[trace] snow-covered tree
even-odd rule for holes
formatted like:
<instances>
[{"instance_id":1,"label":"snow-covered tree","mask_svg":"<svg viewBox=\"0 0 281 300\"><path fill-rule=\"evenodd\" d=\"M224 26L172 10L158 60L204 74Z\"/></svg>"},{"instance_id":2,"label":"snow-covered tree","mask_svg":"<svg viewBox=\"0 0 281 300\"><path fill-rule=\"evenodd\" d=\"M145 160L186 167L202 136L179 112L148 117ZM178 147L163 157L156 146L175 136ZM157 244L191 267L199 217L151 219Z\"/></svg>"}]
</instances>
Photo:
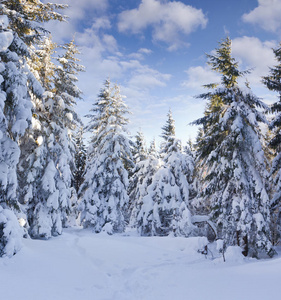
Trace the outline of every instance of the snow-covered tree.
<instances>
[{"instance_id":1,"label":"snow-covered tree","mask_svg":"<svg viewBox=\"0 0 281 300\"><path fill-rule=\"evenodd\" d=\"M151 184L154 176L157 171L161 165L161 160L152 154L149 154L146 159L140 161L136 164L135 168L136 170L132 179L134 182L134 189L132 189L129 195L131 204L129 208L130 214L130 219L129 223L130 227L136 227L138 228L142 226L143 221L141 215L139 215L141 210L143 210L144 201L144 197L148 194L148 188Z\"/></svg>"},{"instance_id":2,"label":"snow-covered tree","mask_svg":"<svg viewBox=\"0 0 281 300\"><path fill-rule=\"evenodd\" d=\"M130 227L139 227L142 221L142 220L138 221L137 218L143 204L143 197L147 195L147 190L148 186L152 183L152 179L156 172L160 168L161 164L158 153L156 149L155 139L153 139L147 152L142 157L143 159L138 161L135 165L134 171L132 177L130 178L129 193L129 208L128 215L129 223Z\"/></svg>"},{"instance_id":3,"label":"snow-covered tree","mask_svg":"<svg viewBox=\"0 0 281 300\"><path fill-rule=\"evenodd\" d=\"M76 100L81 99L82 95L81 91L76 85L78 80L77 76L79 72L84 71L84 67L79 64L79 60L76 56L80 54L78 49L73 40L63 46L64 53L58 58L59 65L56 69L54 79L53 102L51 107L50 107L53 130L57 144L54 160L59 175L56 181L59 192L59 206L61 211L62 223L63 227L68 225L67 224L68 215L71 213L75 199L75 189L71 187L73 176L72 172L75 168L75 145L73 139L73 133L77 127L82 124L81 120L76 112Z\"/></svg>"},{"instance_id":4,"label":"snow-covered tree","mask_svg":"<svg viewBox=\"0 0 281 300\"><path fill-rule=\"evenodd\" d=\"M81 195L81 221L84 227L92 227L95 232L99 232L104 231L110 234L117 232L123 232L125 228L125 215L128 204L128 197L127 193L128 183L128 174L124 166L125 161L132 159L130 144L127 135L126 126L129 120L124 116L129 112L123 100L118 85L112 86L109 80L106 80L104 87L101 91L97 100L94 104L92 110L92 114L88 115L90 122L86 128L93 133L87 155L87 159L85 175L85 180L80 189Z\"/></svg>"},{"instance_id":5,"label":"snow-covered tree","mask_svg":"<svg viewBox=\"0 0 281 300\"><path fill-rule=\"evenodd\" d=\"M83 139L84 129L83 127L79 127L79 128L75 135L75 144L76 148L75 153L75 169L73 173L73 184L77 192L77 194L84 180L84 174L86 162L86 147Z\"/></svg>"},{"instance_id":6,"label":"snow-covered tree","mask_svg":"<svg viewBox=\"0 0 281 300\"><path fill-rule=\"evenodd\" d=\"M159 154L156 147L155 137L151 142L149 147L148 150L148 155L151 155L157 158L159 158Z\"/></svg>"},{"instance_id":7,"label":"snow-covered tree","mask_svg":"<svg viewBox=\"0 0 281 300\"><path fill-rule=\"evenodd\" d=\"M162 132L161 136L166 142L170 136L175 136L175 122L172 115L171 109L169 109L169 111L167 115L168 118L165 125L162 128Z\"/></svg>"},{"instance_id":8,"label":"snow-covered tree","mask_svg":"<svg viewBox=\"0 0 281 300\"><path fill-rule=\"evenodd\" d=\"M278 93L279 101L270 106L270 111L273 115L273 119L269 125L269 127L272 131L271 135L269 139L269 145L276 153L272 163L271 175L273 176L273 189L274 193L271 200L272 222L272 226L273 242L277 243L280 238L281 234L281 43L278 48L273 50L274 52L277 63L277 65L271 68L270 68L268 76L263 77L263 82L267 87L270 90Z\"/></svg>"},{"instance_id":9,"label":"snow-covered tree","mask_svg":"<svg viewBox=\"0 0 281 300\"><path fill-rule=\"evenodd\" d=\"M79 120L74 108L76 98L80 98L81 92L76 86L76 75L83 67L77 64L77 59L75 55L79 53L75 46L73 41L64 47L65 53L57 59L61 65L57 67L53 62L56 45L51 40L51 35L40 40L39 32L44 32L43 27L36 31L30 30L31 34L36 35L30 43L30 50L27 54L29 68L40 82L45 91L39 95L32 92L30 94L33 106L31 125L20 140L21 150L21 156L18 171L20 181L19 198L25 213L30 236L34 238L48 238L62 233L62 226L66 226L67 219L72 209L73 201L76 201L75 191L71 186L72 176L70 168L74 165L74 145L71 134ZM54 5L42 4L41 8L44 12L44 21L55 19L63 20L62 16L54 12L53 9L64 7ZM33 11L40 1L35 1L28 4ZM19 6L23 11L25 7ZM34 40L38 45L33 45Z\"/></svg>"},{"instance_id":10,"label":"snow-covered tree","mask_svg":"<svg viewBox=\"0 0 281 300\"><path fill-rule=\"evenodd\" d=\"M161 136L164 140L161 144L160 149L160 153L164 155L167 153L169 147L172 145L175 138L175 122L172 115L171 109L169 109L169 111L167 115L168 118L165 125L162 128L162 132Z\"/></svg>"},{"instance_id":11,"label":"snow-covered tree","mask_svg":"<svg viewBox=\"0 0 281 300\"><path fill-rule=\"evenodd\" d=\"M152 178L151 183L146 188L146 195L142 196L141 207L137 216L138 228L141 235L164 235L173 234L177 236L188 236L192 234L194 227L191 221L191 214L189 208L189 194L190 184L192 180L193 168L194 168L193 164L192 157L181 152L181 142L174 137L173 142L163 160ZM170 145L171 140L168 140Z\"/></svg>"},{"instance_id":12,"label":"snow-covered tree","mask_svg":"<svg viewBox=\"0 0 281 300\"><path fill-rule=\"evenodd\" d=\"M163 127L163 133L164 143L162 143L162 161L150 155L148 161L143 161L140 169L139 180L137 187L137 199L136 204L132 213L132 219L138 228L141 235L167 235L171 233L178 235L189 236L193 230L193 226L191 222L191 214L189 208L189 191L192 178L194 165L193 164L192 156L183 153L180 140L176 139L174 121L172 117L171 111L169 111L167 125Z\"/></svg>"},{"instance_id":13,"label":"snow-covered tree","mask_svg":"<svg viewBox=\"0 0 281 300\"><path fill-rule=\"evenodd\" d=\"M24 75L23 69L16 54L12 52L9 48L13 42L14 36L12 31L8 29L9 21L6 15L0 15L0 256L13 256L21 247L21 241L23 232L13 211L19 212L19 206L16 195L17 181L16 167L19 159L20 151L17 142L18 138L24 131L27 126L30 116L28 109L27 89L25 85L27 79Z\"/></svg>"},{"instance_id":14,"label":"snow-covered tree","mask_svg":"<svg viewBox=\"0 0 281 300\"><path fill-rule=\"evenodd\" d=\"M209 100L204 117L193 123L202 126L203 130L197 144L197 167L200 171L199 174L201 183L197 205L204 206L217 226L218 238L224 239L227 245L238 245L244 247L244 254L256 256L266 253L271 254L272 250L269 227L270 223L269 202L266 164L260 139L262 138L259 127L259 122L266 123L266 119L261 110L267 108L265 104L252 93L248 86L244 88L239 87L237 81L244 73L239 71L237 62L231 55L231 41L228 37L220 43L214 55L208 55L210 67L220 73L222 78L220 87L214 84L207 85L210 91L198 97Z\"/></svg>"},{"instance_id":15,"label":"snow-covered tree","mask_svg":"<svg viewBox=\"0 0 281 300\"><path fill-rule=\"evenodd\" d=\"M61 14L56 11L67 8L68 6L64 4L44 3L39 0L28 0L24 1L20 0L2 0L0 10L1 8L1 14L7 15L9 20L10 26L13 30L17 40L13 42L19 47L22 43L29 47L35 44L40 41L43 36L48 33L42 24L51 20L55 20L64 21L65 17ZM28 53L30 49L25 48L21 48L21 54L29 56Z\"/></svg>"},{"instance_id":16,"label":"snow-covered tree","mask_svg":"<svg viewBox=\"0 0 281 300\"><path fill-rule=\"evenodd\" d=\"M20 183L24 182L22 175L27 179L26 183L30 183L33 179L32 175L38 175L30 173L30 169L18 169L18 174L16 174L16 168L19 161L19 157L21 154L21 162L25 154L26 161L31 157L36 143L41 143L42 138L42 134L33 134L33 126L41 126L40 116L34 111L35 99L42 103L43 91L42 87L38 81L39 77L34 76L33 70L28 62L30 62L35 46L39 42L46 31L41 24L53 19L64 19L61 15L54 10L65 7L64 5L48 4L43 4L40 0L30 1L22 1L16 0L10 1L2 0L0 7L0 15L5 16L9 22L9 28L11 28L13 34L13 38L6 51L1 52L1 60L5 62L5 66L2 70L3 81L2 86L6 96L5 102L3 106L6 120L5 121L7 129L6 134L13 143L8 148L10 153L4 154L11 158L5 160L10 164L9 179L10 182L7 190L5 202L12 202L17 211L22 207L26 213L25 206L25 201L21 202L22 196L22 194L16 195L18 183L18 178ZM43 157L41 160L37 160L37 168L41 168L40 163L44 162ZM32 197L30 193L31 190L27 188L28 198ZM22 164L22 167L30 167L30 164ZM25 141L31 141L32 142L25 145ZM37 156L38 152L33 155L32 159ZM20 201L22 205L18 205L17 200ZM17 190L21 191L21 187Z\"/></svg>"},{"instance_id":17,"label":"snow-covered tree","mask_svg":"<svg viewBox=\"0 0 281 300\"><path fill-rule=\"evenodd\" d=\"M130 217L136 198L136 190L140 175L139 172L143 165L142 162L143 161L147 158L147 151L145 143L144 134L140 131L138 131L135 137L135 141L133 144L132 151L133 159L135 164L134 168L131 171L131 173L129 177L129 185L128 189L129 201L127 214L126 218L127 222L130 218Z\"/></svg>"},{"instance_id":18,"label":"snow-covered tree","mask_svg":"<svg viewBox=\"0 0 281 300\"><path fill-rule=\"evenodd\" d=\"M44 57L46 72L42 69L38 69L42 84L46 91L42 99L35 99L34 114L38 118L34 118L33 134L28 136L36 139L34 144L34 149L29 156L25 155L20 167L24 170L24 164L29 163L29 167L30 173L28 173L26 182L23 182L24 199L27 209L28 222L30 227L29 232L33 238L47 238L61 234L63 227L67 226L68 216L73 213L77 201L76 190L71 186L72 180L72 169L74 169L74 160L75 148L72 137L72 132L76 127L80 121L74 110L77 98L80 99L81 91L76 87L77 73L84 68L77 64L77 59L75 58L76 48L73 42L69 43L64 47L65 53L58 60L62 62L61 66L55 67L52 61L53 48L50 39L45 39L46 45L41 47L39 55ZM33 142L29 139L29 143L23 143L27 145Z\"/></svg>"},{"instance_id":19,"label":"snow-covered tree","mask_svg":"<svg viewBox=\"0 0 281 300\"><path fill-rule=\"evenodd\" d=\"M36 47L32 46L31 56L28 60L28 64L30 69L36 78L41 84L44 88L44 90L49 92L53 91L54 87L54 77L56 66L54 62L54 55L56 52L57 46L52 40L51 34L44 37L39 41L37 42ZM36 100L42 102L42 98Z\"/></svg>"},{"instance_id":20,"label":"snow-covered tree","mask_svg":"<svg viewBox=\"0 0 281 300\"><path fill-rule=\"evenodd\" d=\"M61 234L62 229L59 210L58 190L56 183L57 172L53 158L55 151L53 148L55 139L51 119L50 104L53 100L53 95L51 91L53 88L53 79L55 66L52 61L55 47L49 36L38 43L38 50L34 50L28 62L29 66L35 76L40 82L45 91L43 95L31 95L32 102L33 106L32 111L32 120L31 125L21 139L21 153L20 162L18 166L19 182L19 199L26 216L27 222L26 226L32 238L48 238L53 235Z\"/></svg>"},{"instance_id":21,"label":"snow-covered tree","mask_svg":"<svg viewBox=\"0 0 281 300\"><path fill-rule=\"evenodd\" d=\"M147 151L145 139L142 131L138 131L135 137L135 141L133 145L132 153L135 164L136 163L145 159L146 159L147 155Z\"/></svg>"}]
</instances>

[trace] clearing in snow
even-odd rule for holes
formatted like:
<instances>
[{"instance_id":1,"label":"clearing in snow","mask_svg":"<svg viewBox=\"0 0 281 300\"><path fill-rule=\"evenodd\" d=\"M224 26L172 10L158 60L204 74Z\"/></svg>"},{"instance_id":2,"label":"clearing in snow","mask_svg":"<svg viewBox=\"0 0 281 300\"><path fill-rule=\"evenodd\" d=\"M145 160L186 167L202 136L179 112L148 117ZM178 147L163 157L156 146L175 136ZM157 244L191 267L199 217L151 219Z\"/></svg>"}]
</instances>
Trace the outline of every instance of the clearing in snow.
<instances>
[{"instance_id":1,"label":"clearing in snow","mask_svg":"<svg viewBox=\"0 0 281 300\"><path fill-rule=\"evenodd\" d=\"M211 250L207 256L198 253L198 249L203 249L206 243L206 238L140 237L133 232L117 235L95 234L91 231L78 228L66 229L63 235L49 240L38 240L26 239L22 250L12 258L0 258L1 299L13 300L17 299L42 300L74 300L78 299L89 300L171 300L184 300L188 299L197 300L230 300L245 299L249 300L270 299L278 299L278 287L281 271L281 259L259 260L244 258L237 247L229 247L225 255L226 263L216 250L214 245L209 246Z\"/></svg>"}]
</instances>

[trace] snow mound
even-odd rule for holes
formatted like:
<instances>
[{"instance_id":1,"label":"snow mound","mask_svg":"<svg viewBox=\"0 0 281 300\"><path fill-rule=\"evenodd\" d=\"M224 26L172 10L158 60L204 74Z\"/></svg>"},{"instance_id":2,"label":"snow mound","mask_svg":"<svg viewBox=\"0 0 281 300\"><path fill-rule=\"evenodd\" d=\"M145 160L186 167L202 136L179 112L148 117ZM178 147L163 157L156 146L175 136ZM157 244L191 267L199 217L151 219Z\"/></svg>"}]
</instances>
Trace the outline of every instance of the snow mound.
<instances>
[{"instance_id":1,"label":"snow mound","mask_svg":"<svg viewBox=\"0 0 281 300\"><path fill-rule=\"evenodd\" d=\"M226 250L225 254L225 258L226 262L236 263L239 264L244 262L245 257L242 253L242 249L238 246L229 246Z\"/></svg>"}]
</instances>

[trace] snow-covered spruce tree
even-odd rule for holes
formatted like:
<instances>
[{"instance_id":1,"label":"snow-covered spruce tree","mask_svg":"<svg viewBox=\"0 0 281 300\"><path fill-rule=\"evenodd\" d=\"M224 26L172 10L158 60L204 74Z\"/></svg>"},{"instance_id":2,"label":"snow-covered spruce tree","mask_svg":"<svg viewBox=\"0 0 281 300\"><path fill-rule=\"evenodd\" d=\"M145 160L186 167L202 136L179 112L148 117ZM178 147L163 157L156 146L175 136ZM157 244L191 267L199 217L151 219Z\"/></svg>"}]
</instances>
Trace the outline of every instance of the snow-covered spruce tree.
<instances>
[{"instance_id":1,"label":"snow-covered spruce tree","mask_svg":"<svg viewBox=\"0 0 281 300\"><path fill-rule=\"evenodd\" d=\"M75 203L77 202L76 191L71 185L75 168L75 145L73 139L73 133L77 127L83 125L78 115L75 110L76 100L82 98L82 93L76 84L78 80L77 76L79 72L84 71L84 67L79 64L79 60L76 56L80 54L78 49L73 40L62 47L64 51L63 55L59 56L58 61L60 65L55 69L54 86L54 100L52 110L52 121L56 124L53 129L59 150L56 152L55 163L59 173L59 177L57 181L57 185L59 190L60 207L63 227L67 226L68 215L72 213L72 208L75 208Z\"/></svg>"},{"instance_id":2,"label":"snow-covered spruce tree","mask_svg":"<svg viewBox=\"0 0 281 300\"><path fill-rule=\"evenodd\" d=\"M10 206L14 207L18 215L20 215L20 208L16 196L16 191L18 183L16 168L19 160L20 150L17 144L22 144L21 140L24 135L31 126L32 110L31 95L42 96L42 88L29 69L26 62L28 57L30 57L30 47L40 39L40 35L45 31L38 23L58 17L52 11L49 16L46 12L46 5L42 5L39 11L37 6L42 2L38 1L7 1L3 0L0 6L0 15L4 16L8 19L9 27L12 30L13 36L12 42L4 52L1 52L1 60L6 63L2 74L3 78L2 88L6 95L5 105L3 106L6 119L6 124L9 138L14 142L9 148L10 152L6 160L10 166L9 182L5 201L8 201ZM44 20L41 18L44 11ZM54 5L49 6L54 8Z\"/></svg>"},{"instance_id":3,"label":"snow-covered spruce tree","mask_svg":"<svg viewBox=\"0 0 281 300\"><path fill-rule=\"evenodd\" d=\"M162 132L161 137L165 140L163 141L167 141L171 136L175 136L175 122L172 115L171 109L169 109L169 111L167 115L168 118L165 125L162 128Z\"/></svg>"},{"instance_id":4,"label":"snow-covered spruce tree","mask_svg":"<svg viewBox=\"0 0 281 300\"><path fill-rule=\"evenodd\" d=\"M274 52L277 63L277 65L271 68L268 76L263 77L263 82L269 90L279 93L279 101L270 106L270 112L274 115L269 127L272 131L272 133L269 142L269 146L277 153L273 160L272 165L271 174L273 177L273 181L274 191L273 196L271 200L272 224L272 238L275 245L280 240L281 234L281 130L281 65L281 43L278 48L273 50Z\"/></svg>"},{"instance_id":5,"label":"snow-covered spruce tree","mask_svg":"<svg viewBox=\"0 0 281 300\"><path fill-rule=\"evenodd\" d=\"M130 212L130 216L129 227L135 227L140 228L143 222L142 215L141 217L140 212L144 204L143 199L148 193L148 187L151 185L153 177L161 165L161 160L152 153L147 155L147 158L138 162L135 167L136 171L133 178L135 186L129 195L131 203Z\"/></svg>"},{"instance_id":6,"label":"snow-covered spruce tree","mask_svg":"<svg viewBox=\"0 0 281 300\"><path fill-rule=\"evenodd\" d=\"M145 139L142 131L138 131L135 137L135 141L133 145L132 153L134 162L137 163L142 160L146 159L147 155L147 151Z\"/></svg>"},{"instance_id":7,"label":"snow-covered spruce tree","mask_svg":"<svg viewBox=\"0 0 281 300\"><path fill-rule=\"evenodd\" d=\"M37 49L34 47L28 62L30 69L41 84L45 91L41 96L32 95L32 101L33 105L32 114L32 125L21 139L21 155L18 167L19 181L19 189L18 193L20 202L26 215L28 232L32 238L47 238L61 234L62 230L61 217L59 210L59 191L56 183L56 179L59 175L55 165L54 156L56 152L56 142L52 126L52 108L54 83L55 65L52 61L56 46L51 40L51 35L38 42Z\"/></svg>"},{"instance_id":8,"label":"snow-covered spruce tree","mask_svg":"<svg viewBox=\"0 0 281 300\"><path fill-rule=\"evenodd\" d=\"M38 50L34 49L28 62L30 68L45 90L44 95L32 95L33 110L32 125L21 140L21 156L18 170L20 187L19 190L19 198L27 218L27 226L31 237L36 238L47 238L61 234L63 225L62 221L65 222L66 209L61 208L68 206L68 211L71 211L71 201L73 194L71 189L68 189L66 194L63 190L64 184L62 183L64 179L71 183L71 179L60 172L57 168L59 160L57 156L65 150L61 147L62 139L60 141L57 133L61 131L61 126L63 122L63 116L64 104L60 97L54 95L60 93L55 89L54 80L56 67L52 61L56 46L51 40L50 36L38 42ZM63 159L63 163L66 169L67 165L66 159Z\"/></svg>"},{"instance_id":9,"label":"snow-covered spruce tree","mask_svg":"<svg viewBox=\"0 0 281 300\"><path fill-rule=\"evenodd\" d=\"M156 148L156 146L155 137L151 142L149 147L148 150L148 155L151 155L157 158L159 158L159 154Z\"/></svg>"},{"instance_id":10,"label":"snow-covered spruce tree","mask_svg":"<svg viewBox=\"0 0 281 300\"><path fill-rule=\"evenodd\" d=\"M139 232L143 235L159 235L161 236L170 234L187 236L191 235L194 228L191 222L191 215L188 206L190 184L192 179L194 164L192 160L192 156L183 153L180 140L176 139L174 135L175 131L174 123L170 111L168 117L168 122L173 126L164 126L162 135L165 141L162 145L163 162L156 164L157 170L152 178L150 183L146 181L147 187L142 184L141 189L146 191L141 196L142 198L138 202L137 224Z\"/></svg>"},{"instance_id":11,"label":"snow-covered spruce tree","mask_svg":"<svg viewBox=\"0 0 281 300\"><path fill-rule=\"evenodd\" d=\"M93 113L89 115L90 121L86 129L93 134L87 154L87 158L85 174L85 180L80 189L81 197L81 221L84 227L92 227L95 232L105 231L109 234L125 231L125 215L128 204L128 197L127 193L128 183L128 174L124 166L124 161L132 159L130 144L127 136L126 127L128 120L125 116L129 111L123 100L118 85L112 86L109 80L106 80L104 87L101 91L97 100L94 104L92 110Z\"/></svg>"},{"instance_id":12,"label":"snow-covered spruce tree","mask_svg":"<svg viewBox=\"0 0 281 300\"><path fill-rule=\"evenodd\" d=\"M175 136L175 122L172 115L171 109L169 109L169 111L167 115L168 118L165 125L162 128L162 132L161 137L165 140L161 143L160 148L160 154L166 154L170 144L173 143L173 139Z\"/></svg>"},{"instance_id":13,"label":"snow-covered spruce tree","mask_svg":"<svg viewBox=\"0 0 281 300\"><path fill-rule=\"evenodd\" d=\"M140 178L140 176L139 172L143 165L142 161L146 160L147 158L147 151L145 143L144 134L140 131L138 131L135 137L135 142L133 143L132 152L133 159L134 163L134 168L131 170L129 178L129 184L128 189L129 201L127 213L126 217L126 221L129 222L130 216L136 199L137 187L138 182Z\"/></svg>"},{"instance_id":14,"label":"snow-covered spruce tree","mask_svg":"<svg viewBox=\"0 0 281 300\"><path fill-rule=\"evenodd\" d=\"M161 165L161 161L159 157L158 153L156 149L155 139L153 139L150 144L148 151L145 158L136 163L135 168L136 171L130 180L129 197L131 205L129 207L129 227L139 227L142 223L142 219L141 216L139 221L137 218L143 204L143 197L147 195L147 190L148 186L152 183L152 179L158 169Z\"/></svg>"},{"instance_id":15,"label":"snow-covered spruce tree","mask_svg":"<svg viewBox=\"0 0 281 300\"><path fill-rule=\"evenodd\" d=\"M203 132L197 143L197 167L200 177L201 185L197 202L204 206L209 213L212 221L217 225L217 238L224 239L226 245L238 245L244 248L243 255L259 256L263 253L272 254L272 246L270 240L270 223L269 200L267 188L267 172L263 149L260 141L261 135L258 122L266 122L265 115L258 109L267 109L266 105L255 96L247 86L243 89L237 85L237 81L244 73L239 71L237 62L231 55L231 40L227 38L220 43L215 55L208 55L210 67L220 73L222 78L220 87L214 84L207 85L210 91L198 97L209 100L204 117L195 121L194 124L202 125Z\"/></svg>"},{"instance_id":16,"label":"snow-covered spruce tree","mask_svg":"<svg viewBox=\"0 0 281 300\"><path fill-rule=\"evenodd\" d=\"M45 168L43 168L43 176L41 176L41 186L45 192L43 197L38 197L33 199L29 206L30 226L31 228L30 233L33 238L55 236L62 233L62 228L67 226L68 217L72 215L71 220L75 214L77 198L76 191L71 185L73 177L71 171L75 169L74 162L75 148L72 137L72 133L80 122L75 110L76 99L81 98L81 92L76 85L77 79L76 74L84 68L77 63L75 55L79 53L73 41L62 48L66 51L58 60L62 65L54 68L52 79L43 81L50 84L51 91L46 91L44 97L43 108L39 111L44 112L42 118L42 123L44 130L44 138L40 147L41 151L45 152ZM49 70L53 67L50 59L45 68ZM52 47L47 48L52 50ZM46 89L50 86L46 86Z\"/></svg>"},{"instance_id":17,"label":"snow-covered spruce tree","mask_svg":"<svg viewBox=\"0 0 281 300\"><path fill-rule=\"evenodd\" d=\"M22 105L21 100L23 99L16 99L20 101L13 101L12 97L9 98L9 90L6 89L7 77L7 72L9 69L10 80L17 78L18 71L12 62L5 62L5 58L10 54L8 49L13 41L13 35L12 31L7 29L9 22L7 16L0 15L0 257L5 256L11 256L20 250L23 233L14 211L19 211L19 206L16 197L17 180L16 171L16 167L19 157L19 148L15 139L19 133L17 128L24 119L26 116L23 110L23 119L19 118L19 106ZM18 97L23 96L20 91L15 89L14 92ZM14 115L8 105L14 106L15 115ZM12 66L15 71L15 73L12 73ZM11 114L6 114L7 110Z\"/></svg>"},{"instance_id":18,"label":"snow-covered spruce tree","mask_svg":"<svg viewBox=\"0 0 281 300\"><path fill-rule=\"evenodd\" d=\"M81 125L76 133L74 138L75 144L75 170L73 173L73 185L76 190L77 194L84 180L84 174L86 162L86 146L85 146L83 137L84 133L84 129Z\"/></svg>"},{"instance_id":19,"label":"snow-covered spruce tree","mask_svg":"<svg viewBox=\"0 0 281 300\"><path fill-rule=\"evenodd\" d=\"M11 139L18 145L13 148L18 151L17 155L21 154L23 157L23 147L27 136L32 132L32 128L35 123L38 128L38 119L32 107L32 100L36 99L38 100L42 99L43 89L28 66L27 60L31 58L31 53L34 45L37 44L41 37L46 31L41 24L52 19L62 19L64 18L53 10L65 7L64 5L48 4L44 4L39 1L7 1L3 0L0 6L0 14L6 16L9 21L9 25L13 32L13 41L5 52L1 53L1 60L5 61L5 69L3 73L4 81L2 85L7 96L4 109L5 111L8 130ZM10 174L10 182L13 178L14 183L9 186L9 197L15 197L17 182L17 177ZM16 166L19 160L13 157L13 162L14 174L16 174ZM41 143L41 139L38 134L34 139L39 138L38 143ZM19 151L18 144L21 146L21 151ZM31 146L30 151L27 155L31 154L32 148ZM36 164L39 169L41 164ZM32 180L30 176L27 180ZM18 200L22 199L19 195Z\"/></svg>"},{"instance_id":20,"label":"snow-covered spruce tree","mask_svg":"<svg viewBox=\"0 0 281 300\"><path fill-rule=\"evenodd\" d=\"M74 111L75 97L79 98L80 92L75 84L78 79L74 76L82 67L77 65L75 57L68 53L76 54L72 43L61 58L63 62L62 66L56 67L52 61L55 47L50 36L41 41L38 46L38 50L34 50L29 61L30 68L41 83L45 90L44 96L39 97L33 96L33 111L32 126L26 133L21 142L21 158L19 166L20 182L20 199L26 212L30 236L34 238L48 238L62 233L62 227L66 225L67 218L73 208L72 202L76 202L76 192L71 186L72 177L69 165L73 164L74 148L71 135L71 131L75 129L78 118ZM62 59L67 55L68 61Z\"/></svg>"}]
</instances>

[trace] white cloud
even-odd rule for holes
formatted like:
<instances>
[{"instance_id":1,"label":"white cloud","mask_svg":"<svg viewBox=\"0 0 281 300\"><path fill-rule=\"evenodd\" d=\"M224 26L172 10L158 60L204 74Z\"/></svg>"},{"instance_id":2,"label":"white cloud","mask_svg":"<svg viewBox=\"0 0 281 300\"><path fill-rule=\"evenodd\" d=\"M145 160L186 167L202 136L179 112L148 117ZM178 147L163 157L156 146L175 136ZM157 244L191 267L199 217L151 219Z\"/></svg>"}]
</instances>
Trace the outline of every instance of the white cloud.
<instances>
[{"instance_id":1,"label":"white cloud","mask_svg":"<svg viewBox=\"0 0 281 300\"><path fill-rule=\"evenodd\" d=\"M260 85L261 79L262 76L266 76L269 72L269 68L276 64L275 57L272 48L276 48L276 42L272 41L268 41L262 42L258 38L254 37L249 37L246 36L238 38L232 40L232 51L233 55L240 63L242 68L249 69L253 69L251 74L247 75L248 79L252 85Z\"/></svg>"},{"instance_id":2,"label":"white cloud","mask_svg":"<svg viewBox=\"0 0 281 300\"><path fill-rule=\"evenodd\" d=\"M205 28L207 23L207 19L203 13L202 10L191 7L193 6L186 5L181 2L173 1L174 2L155 0L142 0L142 1L138 8L130 10L124 11L119 15L118 28L120 32L130 32L134 34L141 34L146 28L151 27L153 31L152 36L153 40L167 43L170 50L173 50L184 44L180 38L181 34L187 35L194 31L199 27Z\"/></svg>"},{"instance_id":3,"label":"white cloud","mask_svg":"<svg viewBox=\"0 0 281 300\"><path fill-rule=\"evenodd\" d=\"M281 30L281 1L279 0L258 0L259 5L253 10L247 14L244 14L242 17L243 21L246 22L258 25L264 29L270 31L274 32L278 30Z\"/></svg>"},{"instance_id":4,"label":"white cloud","mask_svg":"<svg viewBox=\"0 0 281 300\"><path fill-rule=\"evenodd\" d=\"M144 48L142 48L137 51L144 54L151 54L153 51L150 49Z\"/></svg>"},{"instance_id":5,"label":"white cloud","mask_svg":"<svg viewBox=\"0 0 281 300\"><path fill-rule=\"evenodd\" d=\"M208 66L203 66L205 67L199 66L195 66L197 67L191 67L186 71L187 75L187 80L183 81L181 85L184 87L196 92L202 91L203 87L203 85L214 83L219 83L220 81L220 76L209 68Z\"/></svg>"},{"instance_id":6,"label":"white cloud","mask_svg":"<svg viewBox=\"0 0 281 300\"><path fill-rule=\"evenodd\" d=\"M145 57L145 55L148 55L152 53L153 51L149 49L145 48L142 48L140 49L136 52L129 54L129 57L132 58L139 60L143 60Z\"/></svg>"},{"instance_id":7,"label":"white cloud","mask_svg":"<svg viewBox=\"0 0 281 300\"><path fill-rule=\"evenodd\" d=\"M152 72L143 72L145 73L136 74L130 79L129 84L131 86L133 86L138 89L150 89L156 87L161 87L166 86L165 80L169 79L167 78L160 73L152 70Z\"/></svg>"},{"instance_id":8,"label":"white cloud","mask_svg":"<svg viewBox=\"0 0 281 300\"><path fill-rule=\"evenodd\" d=\"M79 28L86 27L91 23L93 28L98 29L102 28L107 29L111 27L110 20L106 17L102 16L106 10L108 6L108 0L81 0L77 1L61 0L53 0L52 3L66 4L70 6L67 9L60 11L60 13L69 17L66 22L53 21L46 24L46 28L51 32L54 37L55 42L60 43L68 42L78 31L79 33ZM50 2L47 0L41 0L45 3ZM99 17L96 17L98 13Z\"/></svg>"},{"instance_id":9,"label":"white cloud","mask_svg":"<svg viewBox=\"0 0 281 300\"><path fill-rule=\"evenodd\" d=\"M71 21L84 18L85 16L85 12L98 11L103 11L107 9L108 5L108 1L106 0L90 0L92 1L86 0L76 0L71 1L67 0L55 0L54 3L66 4L70 7L66 10L66 14L71 18ZM49 2L48 0L44 0L43 2Z\"/></svg>"},{"instance_id":10,"label":"white cloud","mask_svg":"<svg viewBox=\"0 0 281 300\"><path fill-rule=\"evenodd\" d=\"M103 43L106 49L107 47L108 51L115 53L118 51L118 47L116 39L111 35L107 34L104 34L102 38L103 39Z\"/></svg>"},{"instance_id":11,"label":"white cloud","mask_svg":"<svg viewBox=\"0 0 281 300\"><path fill-rule=\"evenodd\" d=\"M95 19L92 25L92 28L97 30L102 29L109 29L111 28L111 24L109 19L106 17L100 17Z\"/></svg>"}]
</instances>

